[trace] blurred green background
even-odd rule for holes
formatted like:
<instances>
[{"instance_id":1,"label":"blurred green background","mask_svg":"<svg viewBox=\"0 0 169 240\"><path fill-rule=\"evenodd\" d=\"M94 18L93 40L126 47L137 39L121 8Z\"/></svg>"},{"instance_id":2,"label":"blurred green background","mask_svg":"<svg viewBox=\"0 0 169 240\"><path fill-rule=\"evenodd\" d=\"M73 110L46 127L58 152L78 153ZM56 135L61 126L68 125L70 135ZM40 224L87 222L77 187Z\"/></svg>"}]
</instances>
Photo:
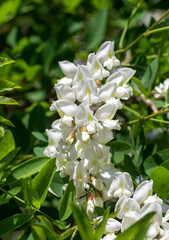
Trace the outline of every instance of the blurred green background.
<instances>
[{"instance_id":1,"label":"blurred green background","mask_svg":"<svg viewBox=\"0 0 169 240\"><path fill-rule=\"evenodd\" d=\"M6 96L11 97L19 102L18 106L9 106L0 105L0 111L1 115L11 120L15 126L12 130L17 146L21 147L20 153L41 155L46 144L46 139L43 135L46 128L50 128L50 125L57 117L56 113L50 112L49 107L52 101L56 99L53 87L57 80L63 76L58 65L58 61L67 60L73 61L76 63L85 63L88 54L97 50L102 42L108 40L115 40L115 50L119 49L119 43L122 32L127 23L129 23L128 30L124 39L123 48L131 42L147 29L146 28L163 14L167 8L167 0L157 0L141 1L142 3L135 14L129 22L129 16L138 3L138 0L93 0L89 1L79 0L22 0L1 0L0 5L0 56L14 59L15 63L0 68L0 78L9 80L18 84L21 88L14 91L5 93ZM161 57L159 61L158 74L154 85L162 81L169 76L168 68L169 64L168 54L169 44L167 30L142 39L126 54L116 56L121 60L123 66L133 66L137 71L136 77L141 78L149 62L151 62L160 50ZM160 26L165 26L169 25L169 18L165 18ZM131 116L126 115L129 121Z\"/></svg>"}]
</instances>

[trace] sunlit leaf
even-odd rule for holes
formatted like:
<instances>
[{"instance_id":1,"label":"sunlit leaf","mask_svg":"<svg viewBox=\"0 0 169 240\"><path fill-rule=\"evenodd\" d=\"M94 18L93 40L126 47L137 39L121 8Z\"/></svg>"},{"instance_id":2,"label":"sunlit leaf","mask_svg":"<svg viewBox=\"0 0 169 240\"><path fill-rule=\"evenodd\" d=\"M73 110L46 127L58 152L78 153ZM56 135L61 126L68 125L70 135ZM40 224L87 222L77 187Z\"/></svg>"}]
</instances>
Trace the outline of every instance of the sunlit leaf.
<instances>
[{"instance_id":1,"label":"sunlit leaf","mask_svg":"<svg viewBox=\"0 0 169 240\"><path fill-rule=\"evenodd\" d=\"M16 62L13 60L8 58L0 57L0 67L1 67L8 64Z\"/></svg>"},{"instance_id":2,"label":"sunlit leaf","mask_svg":"<svg viewBox=\"0 0 169 240\"><path fill-rule=\"evenodd\" d=\"M14 83L10 81L2 79L0 79L0 92L9 91L11 91L13 89L20 89L21 87Z\"/></svg>"},{"instance_id":3,"label":"sunlit leaf","mask_svg":"<svg viewBox=\"0 0 169 240\"><path fill-rule=\"evenodd\" d=\"M12 170L12 176L16 179L20 179L24 177L27 177L39 171L45 164L50 159L47 157L34 157L36 158L32 158L22 163Z\"/></svg>"},{"instance_id":4,"label":"sunlit leaf","mask_svg":"<svg viewBox=\"0 0 169 240\"><path fill-rule=\"evenodd\" d=\"M169 170L166 168L162 166L159 166L155 168L152 172L150 176L150 177L153 181L153 191L158 194L158 196L162 198L163 199L169 199Z\"/></svg>"}]
</instances>

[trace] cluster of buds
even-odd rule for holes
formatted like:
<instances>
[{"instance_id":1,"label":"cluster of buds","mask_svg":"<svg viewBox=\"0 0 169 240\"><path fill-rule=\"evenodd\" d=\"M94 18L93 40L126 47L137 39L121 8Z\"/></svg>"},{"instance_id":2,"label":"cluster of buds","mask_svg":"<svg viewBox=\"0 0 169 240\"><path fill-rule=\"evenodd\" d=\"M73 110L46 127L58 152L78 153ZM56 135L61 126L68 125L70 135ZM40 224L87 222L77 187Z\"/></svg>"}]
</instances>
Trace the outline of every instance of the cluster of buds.
<instances>
[{"instance_id":1,"label":"cluster of buds","mask_svg":"<svg viewBox=\"0 0 169 240\"><path fill-rule=\"evenodd\" d=\"M111 219L108 220L106 231L107 235L103 239L115 239L115 232L122 231L129 227L133 223L146 214L148 210L144 209L140 210L140 206L135 197L138 191L137 189L132 200L131 197L134 190L131 177L128 173L122 173L115 169L111 161L110 147L105 144L109 142L113 139L113 134L112 130L120 130L120 125L118 120L114 118L117 110L122 108L121 100L126 100L132 95L132 88L127 84L136 71L129 68L122 68L119 61L114 54L114 42L109 41L102 44L96 54L94 53L89 54L86 65L76 65L68 61L63 61L59 63L61 70L66 75L55 84L56 95L58 100L52 103L50 110L59 112L60 118L53 122L52 129L46 130L49 144L45 149L44 154L49 157L56 157L56 165L61 177L69 176L69 180L73 179L76 190L76 202L79 206L83 201L86 201L88 215L94 220L94 210L96 206L102 207L105 201L113 199L119 199L116 205L116 210L118 209L117 218L121 219L121 224L119 221L113 231L109 231ZM136 210L132 211L131 216L126 212L131 212L131 207ZM129 225L127 218L132 218ZM112 238L105 238L111 234Z\"/></svg>"}]
</instances>

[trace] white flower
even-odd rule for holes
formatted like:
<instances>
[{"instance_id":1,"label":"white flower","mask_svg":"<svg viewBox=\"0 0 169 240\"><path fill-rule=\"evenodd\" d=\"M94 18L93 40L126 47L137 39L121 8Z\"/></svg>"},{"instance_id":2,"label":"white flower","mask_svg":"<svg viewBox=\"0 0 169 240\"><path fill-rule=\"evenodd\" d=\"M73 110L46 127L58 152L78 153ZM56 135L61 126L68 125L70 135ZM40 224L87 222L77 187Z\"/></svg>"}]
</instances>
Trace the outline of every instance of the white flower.
<instances>
[{"instance_id":1,"label":"white flower","mask_svg":"<svg viewBox=\"0 0 169 240\"><path fill-rule=\"evenodd\" d=\"M100 121L111 120L115 115L118 109L122 108L121 101L120 103L119 99L111 98L111 99L106 101L106 104L105 104L98 109L95 114L95 117Z\"/></svg>"},{"instance_id":2,"label":"white flower","mask_svg":"<svg viewBox=\"0 0 169 240\"><path fill-rule=\"evenodd\" d=\"M77 109L77 105L74 103L67 100L59 100L54 102L53 102L50 108L51 111L57 110L60 116L63 117L65 115L71 116L75 116L76 111Z\"/></svg>"},{"instance_id":3,"label":"white flower","mask_svg":"<svg viewBox=\"0 0 169 240\"><path fill-rule=\"evenodd\" d=\"M118 66L120 65L120 61L114 56L114 42L108 41L106 42L104 42L100 47L96 54L96 56L103 65L103 66L108 68L110 71L114 66Z\"/></svg>"},{"instance_id":4,"label":"white flower","mask_svg":"<svg viewBox=\"0 0 169 240\"><path fill-rule=\"evenodd\" d=\"M101 239L99 240L114 240L118 237L113 233L109 233L107 234Z\"/></svg>"},{"instance_id":5,"label":"white flower","mask_svg":"<svg viewBox=\"0 0 169 240\"><path fill-rule=\"evenodd\" d=\"M153 182L151 179L150 181L146 180L147 181L143 181L140 185L139 184L135 191L133 196L133 200L134 199L141 205L148 197L152 195L152 192Z\"/></svg>"},{"instance_id":6,"label":"white flower","mask_svg":"<svg viewBox=\"0 0 169 240\"><path fill-rule=\"evenodd\" d=\"M94 53L90 53L92 54L89 54L87 62L87 65L91 73L93 78L96 80L102 80L104 78L109 76L110 75L109 71L107 71L103 68L101 64Z\"/></svg>"},{"instance_id":7,"label":"white flower","mask_svg":"<svg viewBox=\"0 0 169 240\"><path fill-rule=\"evenodd\" d=\"M76 72L77 68L74 64L68 61L61 61L60 60L59 65L62 71L67 77L72 78L74 77Z\"/></svg>"},{"instance_id":8,"label":"white flower","mask_svg":"<svg viewBox=\"0 0 169 240\"><path fill-rule=\"evenodd\" d=\"M74 88L62 83L56 83L54 87L56 91L58 99L65 99L72 102L75 102L76 98L75 93L75 88Z\"/></svg>"},{"instance_id":9,"label":"white flower","mask_svg":"<svg viewBox=\"0 0 169 240\"><path fill-rule=\"evenodd\" d=\"M117 87L116 83L110 82L108 83L107 83L99 88L98 90L99 94L99 98L101 102L107 102L105 101L111 98L115 97L116 91L116 87Z\"/></svg>"},{"instance_id":10,"label":"white flower","mask_svg":"<svg viewBox=\"0 0 169 240\"><path fill-rule=\"evenodd\" d=\"M112 218L109 218L107 221L105 229L105 233L113 233L118 232L121 228L121 223L118 221Z\"/></svg>"},{"instance_id":11,"label":"white flower","mask_svg":"<svg viewBox=\"0 0 169 240\"><path fill-rule=\"evenodd\" d=\"M130 197L133 193L133 185L131 177L129 173L123 172L125 173L118 172L115 174L115 178L111 184L110 189L110 193L111 191L114 196L115 197L122 198L120 197L125 196Z\"/></svg>"},{"instance_id":12,"label":"white flower","mask_svg":"<svg viewBox=\"0 0 169 240\"><path fill-rule=\"evenodd\" d=\"M125 214L123 219L122 222L121 230L122 232L129 228L131 226L138 221L139 221L140 217L140 216L137 212L131 211L130 211Z\"/></svg>"},{"instance_id":13,"label":"white flower","mask_svg":"<svg viewBox=\"0 0 169 240\"><path fill-rule=\"evenodd\" d=\"M139 214L140 210L140 206L139 205L134 199L126 197L127 196L124 196L120 198L117 202L115 206L115 212L117 212L117 216L119 219L123 219L126 214L126 213L131 212L135 212Z\"/></svg>"}]
</instances>

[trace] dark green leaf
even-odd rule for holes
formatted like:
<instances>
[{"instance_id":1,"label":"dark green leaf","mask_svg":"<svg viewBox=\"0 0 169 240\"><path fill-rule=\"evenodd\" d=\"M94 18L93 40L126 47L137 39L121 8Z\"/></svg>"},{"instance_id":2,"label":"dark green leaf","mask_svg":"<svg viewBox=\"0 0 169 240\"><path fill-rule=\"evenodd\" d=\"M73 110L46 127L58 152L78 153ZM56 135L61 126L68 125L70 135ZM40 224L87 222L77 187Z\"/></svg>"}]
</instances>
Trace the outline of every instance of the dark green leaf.
<instances>
[{"instance_id":1,"label":"dark green leaf","mask_svg":"<svg viewBox=\"0 0 169 240\"><path fill-rule=\"evenodd\" d=\"M113 155L113 160L115 163L119 163L124 160L125 154L128 154L131 150L131 144L127 143L128 142L118 141L114 141L110 143L109 144L110 148L111 146L111 151Z\"/></svg>"},{"instance_id":2,"label":"dark green leaf","mask_svg":"<svg viewBox=\"0 0 169 240\"><path fill-rule=\"evenodd\" d=\"M32 134L35 138L44 142L48 142L46 137L45 137L43 133L39 132L32 132Z\"/></svg>"},{"instance_id":3,"label":"dark green leaf","mask_svg":"<svg viewBox=\"0 0 169 240\"><path fill-rule=\"evenodd\" d=\"M20 148L16 148L9 153L2 159L0 161L0 170L2 170L8 166L9 164L14 158L18 152Z\"/></svg>"},{"instance_id":4,"label":"dark green leaf","mask_svg":"<svg viewBox=\"0 0 169 240\"><path fill-rule=\"evenodd\" d=\"M77 225L78 225L79 232L82 239L82 240L86 240L86 239L90 240L94 240L94 235L92 230L90 221L88 216L86 212L86 209L82 206L81 210L78 206L74 205L72 205L72 208L73 216Z\"/></svg>"},{"instance_id":5,"label":"dark green leaf","mask_svg":"<svg viewBox=\"0 0 169 240\"><path fill-rule=\"evenodd\" d=\"M144 162L143 167L144 165L144 169L147 175L150 176L154 168L161 164L164 160L165 161L169 159L169 149L165 149L165 150L160 151L153 155L148 157Z\"/></svg>"},{"instance_id":6,"label":"dark green leaf","mask_svg":"<svg viewBox=\"0 0 169 240\"><path fill-rule=\"evenodd\" d=\"M33 217L33 215L32 214L28 214L20 213L21 214L17 214L7 218L1 221L0 222L0 236L1 236L16 229L32 219Z\"/></svg>"},{"instance_id":7,"label":"dark green leaf","mask_svg":"<svg viewBox=\"0 0 169 240\"><path fill-rule=\"evenodd\" d=\"M144 94L146 98L148 97L148 93L145 88L143 84L138 78L134 77L133 76L132 80L138 87L142 93L143 94Z\"/></svg>"},{"instance_id":8,"label":"dark green leaf","mask_svg":"<svg viewBox=\"0 0 169 240\"><path fill-rule=\"evenodd\" d=\"M38 174L36 175L32 181L32 185L33 189L37 191L40 202L42 203L45 199L50 185L54 174L56 170L56 159L54 158L49 160L48 160L46 164L42 167Z\"/></svg>"},{"instance_id":9,"label":"dark green leaf","mask_svg":"<svg viewBox=\"0 0 169 240\"><path fill-rule=\"evenodd\" d=\"M68 182L68 177L64 178L60 177L60 171L58 171L55 173L50 186L51 190L59 197L63 197L63 190L62 188L64 184Z\"/></svg>"},{"instance_id":10,"label":"dark green leaf","mask_svg":"<svg viewBox=\"0 0 169 240\"><path fill-rule=\"evenodd\" d=\"M41 105L37 105L32 111L30 117L29 124L29 128L31 132L35 132L33 131L40 132L44 132L46 128L46 118L44 109Z\"/></svg>"},{"instance_id":11,"label":"dark green leaf","mask_svg":"<svg viewBox=\"0 0 169 240\"><path fill-rule=\"evenodd\" d=\"M72 203L76 202L75 201L75 187L73 181L74 180L71 180L68 185L61 200L61 202L59 208L59 216L62 221L66 219L70 216L72 212L72 207L71 209Z\"/></svg>"},{"instance_id":12,"label":"dark green leaf","mask_svg":"<svg viewBox=\"0 0 169 240\"><path fill-rule=\"evenodd\" d=\"M11 131L9 130L8 129L5 133L5 134L1 140L0 141L0 160L1 160L9 153L15 149L15 144L13 136Z\"/></svg>"}]
</instances>

